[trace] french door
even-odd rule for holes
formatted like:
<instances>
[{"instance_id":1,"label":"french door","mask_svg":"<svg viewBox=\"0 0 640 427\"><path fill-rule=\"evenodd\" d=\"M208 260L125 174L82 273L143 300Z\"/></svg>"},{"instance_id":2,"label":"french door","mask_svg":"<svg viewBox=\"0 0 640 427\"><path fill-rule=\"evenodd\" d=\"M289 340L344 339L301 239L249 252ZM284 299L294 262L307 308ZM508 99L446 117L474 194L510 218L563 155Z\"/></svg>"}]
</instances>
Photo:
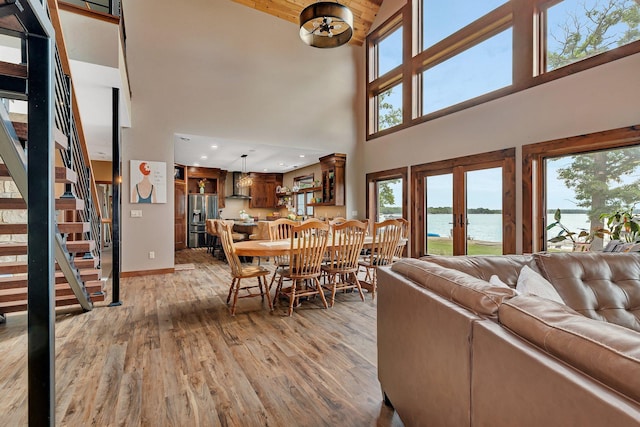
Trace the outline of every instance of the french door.
<instances>
[{"instance_id":1,"label":"french door","mask_svg":"<svg viewBox=\"0 0 640 427\"><path fill-rule=\"evenodd\" d=\"M515 252L515 148L449 160L420 165L412 167L412 180L414 188L414 214L415 224L413 240L413 254L419 256L428 254L437 255L497 255Z\"/></svg>"}]
</instances>

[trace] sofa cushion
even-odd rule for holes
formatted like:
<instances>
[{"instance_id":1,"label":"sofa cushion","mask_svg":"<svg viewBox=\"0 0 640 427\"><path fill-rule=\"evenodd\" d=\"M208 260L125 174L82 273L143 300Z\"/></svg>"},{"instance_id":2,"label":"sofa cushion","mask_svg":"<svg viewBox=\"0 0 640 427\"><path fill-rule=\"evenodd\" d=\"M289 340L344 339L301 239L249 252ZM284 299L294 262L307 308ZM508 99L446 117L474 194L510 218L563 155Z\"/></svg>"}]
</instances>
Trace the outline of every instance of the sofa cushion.
<instances>
[{"instance_id":1,"label":"sofa cushion","mask_svg":"<svg viewBox=\"0 0 640 427\"><path fill-rule=\"evenodd\" d=\"M552 284L539 274L527 266L523 266L516 286L516 291L520 294L532 294L555 301L559 303L564 303Z\"/></svg>"},{"instance_id":2,"label":"sofa cushion","mask_svg":"<svg viewBox=\"0 0 640 427\"><path fill-rule=\"evenodd\" d=\"M499 320L501 324L523 338L541 348L579 370L640 403L640 334L620 326L586 318L567 306L534 296L521 295L504 302L499 309Z\"/></svg>"},{"instance_id":3,"label":"sofa cushion","mask_svg":"<svg viewBox=\"0 0 640 427\"><path fill-rule=\"evenodd\" d=\"M486 281L474 277L466 273L423 260L405 258L392 265L391 269L395 272L404 276L421 286L431 290L443 297L460 305L477 314L496 318L498 308L503 300L513 297L516 293L514 289L491 285Z\"/></svg>"},{"instance_id":4,"label":"sofa cushion","mask_svg":"<svg viewBox=\"0 0 640 427\"><path fill-rule=\"evenodd\" d=\"M540 271L554 286L566 304L578 312L590 318L617 324L640 332L640 254L632 253L611 253L582 252L572 253L534 254Z\"/></svg>"},{"instance_id":5,"label":"sofa cushion","mask_svg":"<svg viewBox=\"0 0 640 427\"><path fill-rule=\"evenodd\" d=\"M539 271L535 260L532 255L515 255L493 256L438 256L431 255L420 258L422 259L446 267L462 271L470 275L489 282L491 275L496 275L505 283L514 289L517 283L518 277L523 266L526 265L535 271Z\"/></svg>"}]
</instances>

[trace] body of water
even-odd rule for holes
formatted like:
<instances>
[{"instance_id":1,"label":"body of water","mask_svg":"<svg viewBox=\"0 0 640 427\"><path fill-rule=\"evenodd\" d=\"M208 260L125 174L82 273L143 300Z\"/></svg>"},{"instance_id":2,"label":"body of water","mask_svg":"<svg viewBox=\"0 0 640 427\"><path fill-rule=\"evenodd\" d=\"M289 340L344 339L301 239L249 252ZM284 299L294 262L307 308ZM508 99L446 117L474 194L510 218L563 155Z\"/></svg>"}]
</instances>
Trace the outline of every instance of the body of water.
<instances>
[{"instance_id":1,"label":"body of water","mask_svg":"<svg viewBox=\"0 0 640 427\"><path fill-rule=\"evenodd\" d=\"M502 214L468 214L468 236L472 239L493 242L502 242ZM449 214L427 214L427 233L431 233L439 235L442 237L450 237L452 229L453 216ZM563 214L561 222L571 231L579 232L582 229L588 230L590 225L586 214ZM561 228L554 228L549 233L549 238L558 234ZM554 222L553 214L548 214L547 221L548 224Z\"/></svg>"}]
</instances>

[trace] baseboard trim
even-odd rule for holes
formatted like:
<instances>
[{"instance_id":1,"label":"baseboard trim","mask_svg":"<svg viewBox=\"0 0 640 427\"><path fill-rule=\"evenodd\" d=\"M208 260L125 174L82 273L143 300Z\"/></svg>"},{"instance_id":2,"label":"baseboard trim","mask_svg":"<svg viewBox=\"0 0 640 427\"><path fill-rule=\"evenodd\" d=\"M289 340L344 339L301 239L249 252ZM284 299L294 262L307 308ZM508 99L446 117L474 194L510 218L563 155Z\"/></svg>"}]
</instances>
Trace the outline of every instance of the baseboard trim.
<instances>
[{"instance_id":1,"label":"baseboard trim","mask_svg":"<svg viewBox=\"0 0 640 427\"><path fill-rule=\"evenodd\" d=\"M164 268L166 269L145 270L137 271L121 272L120 275L121 278L133 277L137 277L151 275L167 274L171 274L175 272L175 268Z\"/></svg>"}]
</instances>

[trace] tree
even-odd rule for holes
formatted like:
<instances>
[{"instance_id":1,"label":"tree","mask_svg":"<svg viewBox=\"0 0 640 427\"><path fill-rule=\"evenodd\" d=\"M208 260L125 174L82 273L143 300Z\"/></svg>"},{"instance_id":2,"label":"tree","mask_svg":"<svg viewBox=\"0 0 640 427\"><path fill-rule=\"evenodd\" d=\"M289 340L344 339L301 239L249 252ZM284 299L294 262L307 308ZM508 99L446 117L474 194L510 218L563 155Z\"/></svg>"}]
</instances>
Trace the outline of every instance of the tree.
<instances>
[{"instance_id":1,"label":"tree","mask_svg":"<svg viewBox=\"0 0 640 427\"><path fill-rule=\"evenodd\" d=\"M559 42L559 48L547 55L548 69L554 69L630 42L640 38L640 4L634 0L596 0L590 2L582 1L580 9L568 14L566 22L550 36ZM574 155L570 166L559 169L558 174L568 188L574 188L577 206L587 208L592 230L601 226L599 218L600 214L613 211L630 205L640 200L640 178L631 183L624 183L623 177L632 175L640 166L640 148L633 147L624 149Z\"/></svg>"},{"instance_id":2,"label":"tree","mask_svg":"<svg viewBox=\"0 0 640 427\"><path fill-rule=\"evenodd\" d=\"M390 180L382 181L378 182L378 203L380 208L387 206L391 206L395 204L395 199L393 191L391 187L392 184L396 184L400 182L400 179L392 179Z\"/></svg>"},{"instance_id":3,"label":"tree","mask_svg":"<svg viewBox=\"0 0 640 427\"><path fill-rule=\"evenodd\" d=\"M378 95L378 130L383 130L397 125L402 123L402 108L395 108L393 104L385 100L392 95L394 87Z\"/></svg>"},{"instance_id":4,"label":"tree","mask_svg":"<svg viewBox=\"0 0 640 427\"><path fill-rule=\"evenodd\" d=\"M596 0L591 2L584 1L580 3L581 13L577 10L568 14L565 23L552 30L550 37L560 44L558 49L547 54L547 68L551 70L631 42L640 39L640 6L636 0L610 0L604 1Z\"/></svg>"}]
</instances>

